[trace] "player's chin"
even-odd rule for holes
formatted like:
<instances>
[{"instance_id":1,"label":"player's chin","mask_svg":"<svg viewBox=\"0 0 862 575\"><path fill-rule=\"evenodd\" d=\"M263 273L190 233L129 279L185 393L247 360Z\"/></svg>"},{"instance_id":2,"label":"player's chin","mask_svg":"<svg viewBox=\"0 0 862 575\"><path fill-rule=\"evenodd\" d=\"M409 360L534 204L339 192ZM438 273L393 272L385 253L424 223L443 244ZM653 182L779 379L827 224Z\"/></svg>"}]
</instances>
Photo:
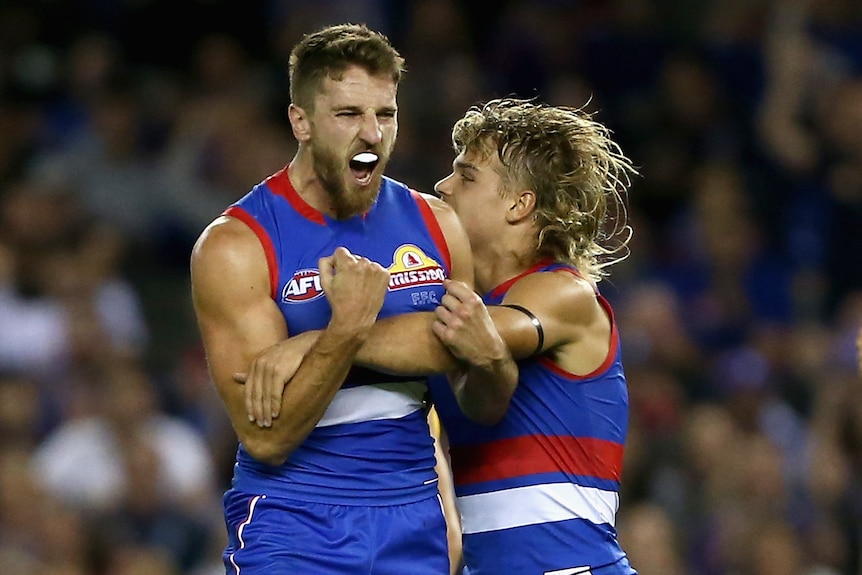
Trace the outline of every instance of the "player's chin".
<instances>
[{"instance_id":1,"label":"player's chin","mask_svg":"<svg viewBox=\"0 0 862 575\"><path fill-rule=\"evenodd\" d=\"M341 202L346 209L355 214L367 211L375 202L379 193L380 185L382 180L378 178L367 182L358 182L354 179L350 180L346 188L346 194L342 198Z\"/></svg>"},{"instance_id":2,"label":"player's chin","mask_svg":"<svg viewBox=\"0 0 862 575\"><path fill-rule=\"evenodd\" d=\"M381 172L375 171L364 177L355 177L351 174L349 179L348 188L354 194L359 195L372 194L375 198L381 186L383 178Z\"/></svg>"}]
</instances>

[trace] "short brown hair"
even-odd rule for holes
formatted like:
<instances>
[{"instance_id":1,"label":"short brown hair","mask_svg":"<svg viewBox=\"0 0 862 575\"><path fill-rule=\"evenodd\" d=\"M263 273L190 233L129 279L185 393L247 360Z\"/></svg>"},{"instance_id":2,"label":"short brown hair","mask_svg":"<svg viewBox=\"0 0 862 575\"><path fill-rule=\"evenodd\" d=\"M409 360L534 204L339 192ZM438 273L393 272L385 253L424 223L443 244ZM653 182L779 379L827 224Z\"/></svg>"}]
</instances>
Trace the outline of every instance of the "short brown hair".
<instances>
[{"instance_id":1,"label":"short brown hair","mask_svg":"<svg viewBox=\"0 0 862 575\"><path fill-rule=\"evenodd\" d=\"M314 97L324 77L339 79L348 66L355 65L362 67L372 75L388 75L397 86L405 70L404 60L383 34L372 30L361 24L341 24L326 27L304 36L291 52L289 59L290 94L292 102L301 107L313 107Z\"/></svg>"}]
</instances>

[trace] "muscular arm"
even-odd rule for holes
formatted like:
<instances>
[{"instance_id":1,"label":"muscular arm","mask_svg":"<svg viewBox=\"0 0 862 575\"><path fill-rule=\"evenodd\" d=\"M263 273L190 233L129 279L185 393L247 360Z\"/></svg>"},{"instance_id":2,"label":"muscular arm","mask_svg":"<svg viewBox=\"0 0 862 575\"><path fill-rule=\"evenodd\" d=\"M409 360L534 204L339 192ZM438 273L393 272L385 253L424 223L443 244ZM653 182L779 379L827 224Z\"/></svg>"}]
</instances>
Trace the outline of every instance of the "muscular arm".
<instances>
[{"instance_id":1,"label":"muscular arm","mask_svg":"<svg viewBox=\"0 0 862 575\"><path fill-rule=\"evenodd\" d=\"M610 344L611 330L611 320L599 303L593 286L585 280L564 271L555 271L531 274L521 279L510 288L502 303L519 305L531 311L541 322L544 335L543 353L550 358L561 368L574 375L587 375L599 367L606 359ZM517 310L500 306L491 306L489 310L497 329L515 358L522 359L535 354L538 341L537 331L526 314ZM554 293L554 298L546 297L548 293Z\"/></svg>"},{"instance_id":2,"label":"muscular arm","mask_svg":"<svg viewBox=\"0 0 862 575\"><path fill-rule=\"evenodd\" d=\"M281 401L281 410L285 415L268 426L259 426L250 420L246 410L244 388L233 381L233 374L244 371L258 354L287 337L287 326L270 293L268 270L263 250L254 234L240 221L221 217L204 231L193 249L191 268L193 302L206 352L210 371L240 441L253 457L269 464L281 464L313 429L343 381L362 342L362 338L376 316L367 311L358 323L354 314L338 314L334 305L332 320L304 357Z\"/></svg>"}]
</instances>

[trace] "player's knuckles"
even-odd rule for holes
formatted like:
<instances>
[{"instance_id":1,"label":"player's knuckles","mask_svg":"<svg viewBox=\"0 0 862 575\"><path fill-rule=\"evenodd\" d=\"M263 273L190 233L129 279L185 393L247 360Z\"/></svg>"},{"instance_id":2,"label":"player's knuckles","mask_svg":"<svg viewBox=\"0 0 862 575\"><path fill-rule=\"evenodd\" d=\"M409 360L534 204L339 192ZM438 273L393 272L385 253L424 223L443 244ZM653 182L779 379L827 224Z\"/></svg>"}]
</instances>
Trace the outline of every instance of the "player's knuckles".
<instances>
[{"instance_id":1,"label":"player's knuckles","mask_svg":"<svg viewBox=\"0 0 862 575\"><path fill-rule=\"evenodd\" d=\"M270 361L267 355L261 355L253 360L252 365L252 371L256 373L259 372L265 372L268 368Z\"/></svg>"},{"instance_id":2,"label":"player's knuckles","mask_svg":"<svg viewBox=\"0 0 862 575\"><path fill-rule=\"evenodd\" d=\"M440 326L436 331L437 336L446 344L451 344L453 339L452 337L453 331L448 325L442 324L436 324Z\"/></svg>"},{"instance_id":3,"label":"player's knuckles","mask_svg":"<svg viewBox=\"0 0 862 575\"><path fill-rule=\"evenodd\" d=\"M464 322L468 321L473 317L474 311L469 305L462 304L457 306L454 311L456 316L460 322Z\"/></svg>"},{"instance_id":4,"label":"player's knuckles","mask_svg":"<svg viewBox=\"0 0 862 575\"><path fill-rule=\"evenodd\" d=\"M468 314L473 314L480 310L482 303L477 297L467 297L462 300L461 306Z\"/></svg>"},{"instance_id":5,"label":"player's knuckles","mask_svg":"<svg viewBox=\"0 0 862 575\"><path fill-rule=\"evenodd\" d=\"M366 259L362 263L362 268L364 272L374 277L380 278L381 277L388 276L389 274L388 270L377 263Z\"/></svg>"},{"instance_id":6,"label":"player's knuckles","mask_svg":"<svg viewBox=\"0 0 862 575\"><path fill-rule=\"evenodd\" d=\"M268 358L267 360L263 361L261 365L261 371L264 376L270 379L276 371L277 367L277 364Z\"/></svg>"}]
</instances>

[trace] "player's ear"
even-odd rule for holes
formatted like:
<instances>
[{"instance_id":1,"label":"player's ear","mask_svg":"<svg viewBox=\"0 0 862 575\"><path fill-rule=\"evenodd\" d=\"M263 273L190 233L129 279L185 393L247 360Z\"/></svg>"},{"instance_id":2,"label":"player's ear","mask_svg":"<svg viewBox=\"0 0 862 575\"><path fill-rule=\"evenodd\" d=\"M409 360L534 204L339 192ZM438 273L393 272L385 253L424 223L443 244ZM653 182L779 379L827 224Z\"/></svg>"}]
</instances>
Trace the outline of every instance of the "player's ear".
<instances>
[{"instance_id":1,"label":"player's ear","mask_svg":"<svg viewBox=\"0 0 862 575\"><path fill-rule=\"evenodd\" d=\"M532 190L523 190L512 194L512 202L507 213L507 221L510 223L516 223L526 219L531 218L536 206L536 193Z\"/></svg>"},{"instance_id":2,"label":"player's ear","mask_svg":"<svg viewBox=\"0 0 862 575\"><path fill-rule=\"evenodd\" d=\"M298 142L302 142L307 141L310 137L310 123L308 117L308 115L304 109L294 104L290 104L288 108L288 116L294 136Z\"/></svg>"}]
</instances>

